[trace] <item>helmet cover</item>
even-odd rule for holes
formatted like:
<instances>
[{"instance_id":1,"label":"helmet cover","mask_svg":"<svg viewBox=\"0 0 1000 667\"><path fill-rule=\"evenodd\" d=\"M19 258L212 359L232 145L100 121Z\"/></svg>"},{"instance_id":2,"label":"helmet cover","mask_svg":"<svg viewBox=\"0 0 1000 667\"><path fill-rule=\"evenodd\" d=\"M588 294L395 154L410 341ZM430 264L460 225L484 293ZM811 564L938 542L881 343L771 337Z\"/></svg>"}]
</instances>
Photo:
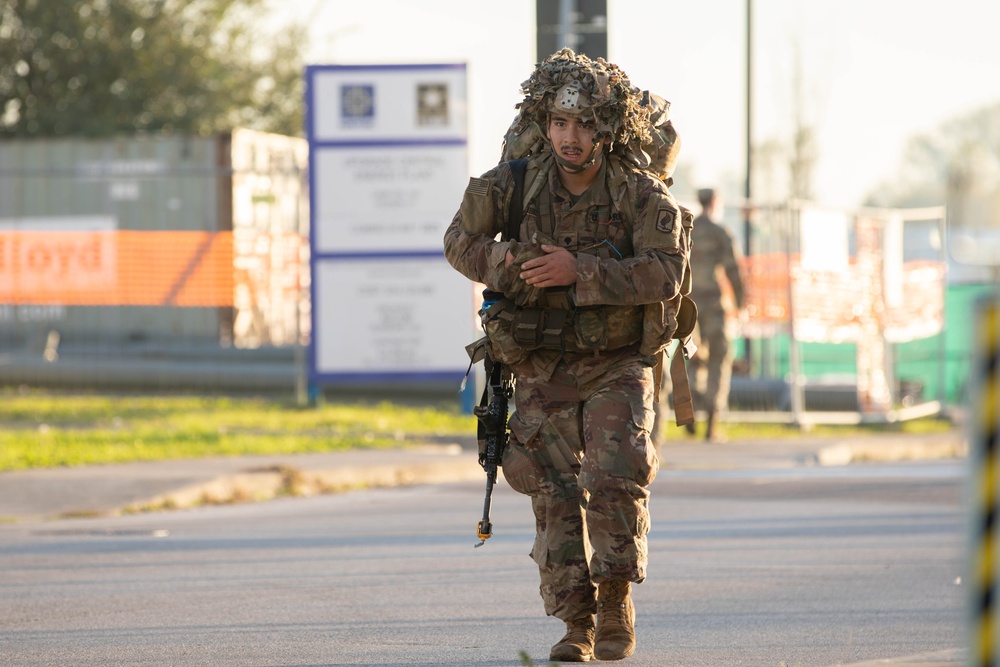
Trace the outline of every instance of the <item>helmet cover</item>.
<instances>
[{"instance_id":1,"label":"helmet cover","mask_svg":"<svg viewBox=\"0 0 1000 667\"><path fill-rule=\"evenodd\" d=\"M520 85L525 98L514 107L519 110L517 128L520 132L533 123L545 129L550 112L589 116L593 119L599 138L608 138L611 144L617 143L626 144L635 138L641 141L648 140L649 109L643 104L641 92L632 86L626 74L614 64L606 62L603 58L592 60L583 54L577 54L565 47L539 63L529 79Z\"/></svg>"}]
</instances>

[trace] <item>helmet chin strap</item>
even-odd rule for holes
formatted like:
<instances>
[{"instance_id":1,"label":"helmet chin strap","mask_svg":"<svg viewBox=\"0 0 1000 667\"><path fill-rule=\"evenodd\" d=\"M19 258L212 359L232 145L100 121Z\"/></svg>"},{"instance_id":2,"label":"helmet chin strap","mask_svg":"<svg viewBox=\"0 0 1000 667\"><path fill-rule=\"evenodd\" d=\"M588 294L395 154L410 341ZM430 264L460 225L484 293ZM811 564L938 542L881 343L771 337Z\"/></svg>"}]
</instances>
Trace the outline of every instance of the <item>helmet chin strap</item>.
<instances>
[{"instance_id":1,"label":"helmet chin strap","mask_svg":"<svg viewBox=\"0 0 1000 667\"><path fill-rule=\"evenodd\" d=\"M565 170L574 174L582 173L595 164L601 155L604 141L596 140L588 158L582 165L577 165L568 161L559 155L555 147L549 139L551 149L554 157L558 165Z\"/></svg>"}]
</instances>

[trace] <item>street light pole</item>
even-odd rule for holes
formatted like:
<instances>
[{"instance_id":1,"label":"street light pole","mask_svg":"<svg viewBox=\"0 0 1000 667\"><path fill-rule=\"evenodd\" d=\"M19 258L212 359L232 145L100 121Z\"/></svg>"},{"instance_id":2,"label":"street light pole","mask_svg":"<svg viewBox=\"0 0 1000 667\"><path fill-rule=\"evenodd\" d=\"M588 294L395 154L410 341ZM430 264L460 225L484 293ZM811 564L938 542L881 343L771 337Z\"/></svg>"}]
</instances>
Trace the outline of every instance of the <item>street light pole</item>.
<instances>
[{"instance_id":1,"label":"street light pole","mask_svg":"<svg viewBox=\"0 0 1000 667\"><path fill-rule=\"evenodd\" d=\"M751 227L750 216L752 155L752 0L746 0L746 123L745 132L746 136L745 157L745 198L746 204L744 208L744 248L745 256L749 257L751 250Z\"/></svg>"},{"instance_id":2,"label":"street light pole","mask_svg":"<svg viewBox=\"0 0 1000 667\"><path fill-rule=\"evenodd\" d=\"M744 236L744 256L748 262L751 255L751 241L752 151L752 0L746 0L746 118L745 175ZM751 367L751 346L749 338L743 337L744 356L748 374Z\"/></svg>"}]
</instances>

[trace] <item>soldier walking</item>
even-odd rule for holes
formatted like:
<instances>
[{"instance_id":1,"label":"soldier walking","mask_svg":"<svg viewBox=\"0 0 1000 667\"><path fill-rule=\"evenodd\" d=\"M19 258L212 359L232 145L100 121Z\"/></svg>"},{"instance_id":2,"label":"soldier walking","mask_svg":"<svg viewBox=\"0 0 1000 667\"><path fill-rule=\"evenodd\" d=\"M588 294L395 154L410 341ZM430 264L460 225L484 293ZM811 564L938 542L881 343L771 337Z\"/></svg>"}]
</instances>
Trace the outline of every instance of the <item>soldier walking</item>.
<instances>
[{"instance_id":1,"label":"soldier walking","mask_svg":"<svg viewBox=\"0 0 1000 667\"><path fill-rule=\"evenodd\" d=\"M699 349L688 365L696 404L700 402L707 415L705 440L720 441L725 437L717 423L718 416L727 409L733 361L733 355L725 326L727 305L723 302L720 274L729 282L737 311L743 308L744 291L738 263L738 249L728 229L717 222L722 212L721 200L714 189L706 188L697 192L701 212L693 223L691 256L692 282L691 296L698 305L698 324L695 336ZM702 384L700 375L705 376Z\"/></svg>"},{"instance_id":2,"label":"soldier walking","mask_svg":"<svg viewBox=\"0 0 1000 667\"><path fill-rule=\"evenodd\" d=\"M565 635L551 648L550 659L562 661L615 660L631 656L635 649L634 610L630 587L646 578L649 489L659 464L651 441L654 357L668 344L676 326L667 301L677 298L686 264L687 238L682 233L682 212L664 183L613 149L648 137L649 108L618 66L564 49L542 61L525 83L512 138L538 137L537 146L527 159L522 201L512 201L516 185L510 162L504 162L468 184L460 208L444 236L445 254L451 265L471 280L481 282L501 298L484 304L481 312L490 356L510 369L516 381L509 442L502 459L503 476L514 489L531 497L537 532L530 555L538 566L545 612L566 622ZM523 207L523 219L513 235L506 233L511 207Z\"/></svg>"}]
</instances>

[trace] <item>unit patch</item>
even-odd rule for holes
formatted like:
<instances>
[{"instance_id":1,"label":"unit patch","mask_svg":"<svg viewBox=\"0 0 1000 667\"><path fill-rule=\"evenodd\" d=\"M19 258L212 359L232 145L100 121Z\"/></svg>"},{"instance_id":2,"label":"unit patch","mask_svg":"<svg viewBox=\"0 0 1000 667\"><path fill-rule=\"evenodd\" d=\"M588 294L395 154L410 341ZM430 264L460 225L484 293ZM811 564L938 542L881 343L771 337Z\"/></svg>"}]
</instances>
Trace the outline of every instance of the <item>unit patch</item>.
<instances>
[{"instance_id":1,"label":"unit patch","mask_svg":"<svg viewBox=\"0 0 1000 667\"><path fill-rule=\"evenodd\" d=\"M666 233L672 233L676 217L677 212L674 208L660 207L657 214L657 221L656 226L657 230Z\"/></svg>"}]
</instances>

